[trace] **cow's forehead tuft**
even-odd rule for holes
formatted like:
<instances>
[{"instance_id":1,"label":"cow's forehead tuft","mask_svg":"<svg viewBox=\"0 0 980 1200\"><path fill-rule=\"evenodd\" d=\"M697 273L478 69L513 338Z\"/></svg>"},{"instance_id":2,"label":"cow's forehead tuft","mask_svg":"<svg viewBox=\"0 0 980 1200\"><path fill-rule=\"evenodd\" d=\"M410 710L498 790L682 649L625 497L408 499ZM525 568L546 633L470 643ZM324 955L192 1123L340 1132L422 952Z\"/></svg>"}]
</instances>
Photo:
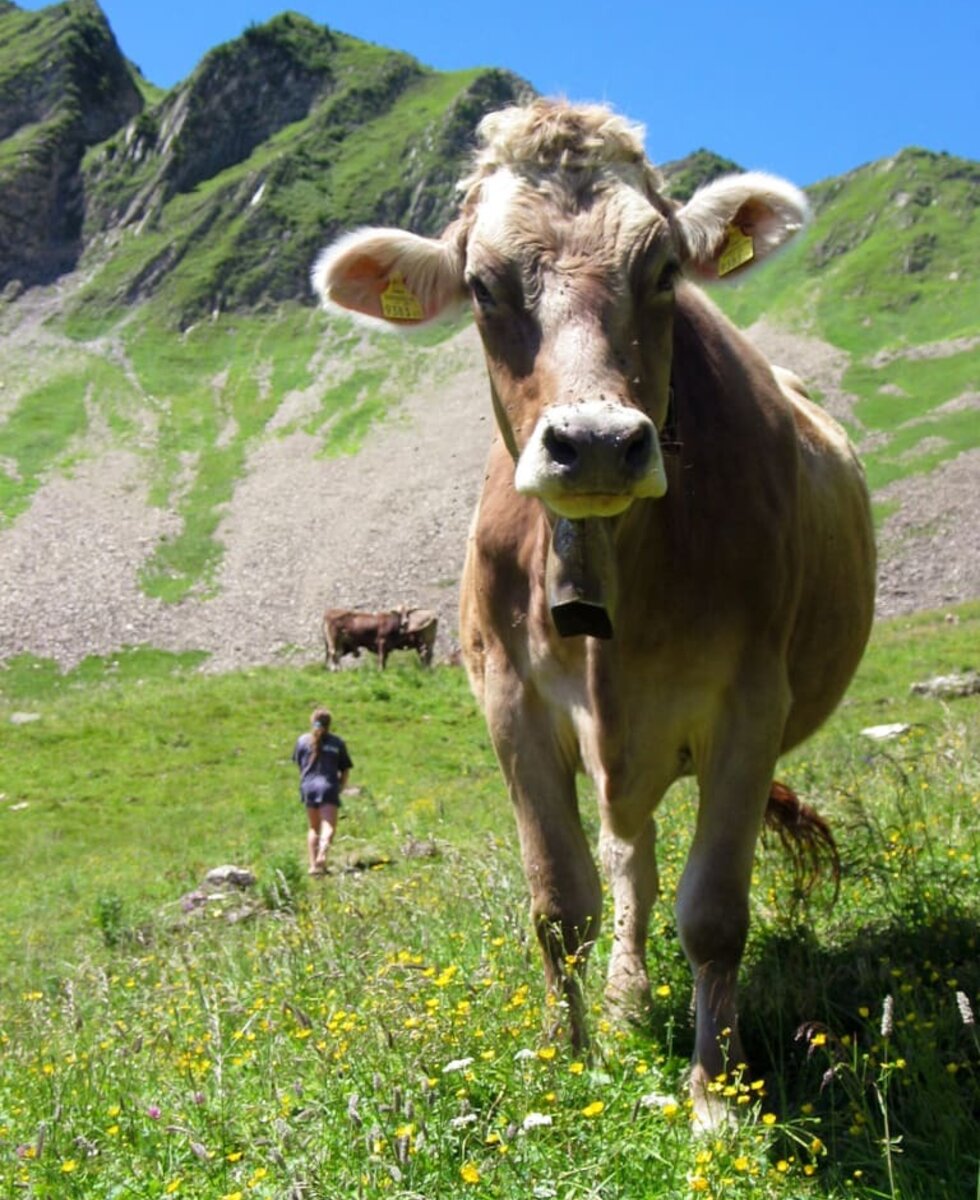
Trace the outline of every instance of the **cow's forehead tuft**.
<instances>
[{"instance_id":1,"label":"cow's forehead tuft","mask_svg":"<svg viewBox=\"0 0 980 1200\"><path fill-rule=\"evenodd\" d=\"M648 194L661 191L662 178L645 156L643 126L629 121L602 105L574 105L561 101L539 99L526 106L514 106L488 114L480 123L473 172L459 184L470 200L480 182L502 168L510 168L522 173L571 172L582 174L601 173L611 168L618 175L635 174L637 184Z\"/></svg>"},{"instance_id":2,"label":"cow's forehead tuft","mask_svg":"<svg viewBox=\"0 0 980 1200\"><path fill-rule=\"evenodd\" d=\"M592 202L581 208L573 191L563 186L561 178L533 183L505 166L481 182L478 201L472 209L467 240L467 259L489 255L501 262L525 257L539 263L563 257L583 257L596 269L615 268L636 246L647 241L655 227L664 227L663 217L635 187L606 177L601 186L601 197L593 191Z\"/></svg>"}]
</instances>

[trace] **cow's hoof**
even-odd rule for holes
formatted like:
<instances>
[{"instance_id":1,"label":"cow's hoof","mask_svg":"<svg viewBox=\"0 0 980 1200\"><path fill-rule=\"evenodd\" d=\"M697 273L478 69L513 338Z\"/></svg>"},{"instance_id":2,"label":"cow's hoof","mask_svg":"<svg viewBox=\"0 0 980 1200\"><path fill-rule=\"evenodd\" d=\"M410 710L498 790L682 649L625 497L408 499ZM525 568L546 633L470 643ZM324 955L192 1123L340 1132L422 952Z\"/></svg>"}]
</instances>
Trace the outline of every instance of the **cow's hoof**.
<instances>
[{"instance_id":1,"label":"cow's hoof","mask_svg":"<svg viewBox=\"0 0 980 1200\"><path fill-rule=\"evenodd\" d=\"M703 1068L696 1066L692 1068L690 1080L690 1091L692 1103L692 1132L697 1135L715 1134L725 1129L734 1127L736 1123L734 1109L711 1086L711 1082Z\"/></svg>"},{"instance_id":2,"label":"cow's hoof","mask_svg":"<svg viewBox=\"0 0 980 1200\"><path fill-rule=\"evenodd\" d=\"M653 1004L648 977L644 971L642 974L622 973L608 982L605 993L605 1002L608 1013L614 1019L625 1024L644 1026L649 1025L653 1011Z\"/></svg>"}]
</instances>

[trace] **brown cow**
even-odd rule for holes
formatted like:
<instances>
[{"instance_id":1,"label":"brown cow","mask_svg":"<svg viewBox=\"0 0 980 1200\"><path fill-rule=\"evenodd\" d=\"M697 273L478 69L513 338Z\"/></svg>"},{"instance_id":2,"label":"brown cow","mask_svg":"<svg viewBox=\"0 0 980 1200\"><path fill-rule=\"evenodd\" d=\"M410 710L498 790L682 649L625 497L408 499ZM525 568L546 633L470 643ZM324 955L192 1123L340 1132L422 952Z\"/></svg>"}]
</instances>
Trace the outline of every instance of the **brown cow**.
<instances>
[{"instance_id":1,"label":"brown cow","mask_svg":"<svg viewBox=\"0 0 980 1200\"><path fill-rule=\"evenodd\" d=\"M347 653L358 657L361 649L376 652L381 669L385 668L390 652L401 649L415 649L425 667L431 664L438 622L435 614L423 609L407 609L403 607L389 612L369 613L337 609L330 609L325 612L323 622L327 666L332 670L339 670L341 657Z\"/></svg>"},{"instance_id":2,"label":"brown cow","mask_svg":"<svg viewBox=\"0 0 980 1200\"><path fill-rule=\"evenodd\" d=\"M395 610L379 613L369 613L338 609L329 609L324 613L323 626L326 654L326 664L332 670L339 670L341 657L348 653L358 657L362 648L377 654L379 666L383 669L404 621L404 610Z\"/></svg>"},{"instance_id":3,"label":"brown cow","mask_svg":"<svg viewBox=\"0 0 980 1200\"><path fill-rule=\"evenodd\" d=\"M872 619L875 559L868 498L861 468L841 428L763 357L684 276L708 279L753 266L791 237L808 216L804 195L783 181L755 172L713 181L680 206L664 198L659 175L644 157L641 130L603 108L539 101L487 116L459 218L438 240L380 228L354 232L324 252L314 269L314 286L327 301L392 324L425 321L468 296L483 340L498 430L468 547L461 592L462 651L514 803L535 922L550 985L567 1000L573 1040L585 1039L581 990L566 963L581 968L598 931L602 905L599 878L579 817L575 777L582 770L594 779L601 821L600 853L616 907L607 991L615 1002L649 1002L645 944L657 880L653 812L674 780L694 774L699 786L699 811L676 901L677 928L695 978L696 1022L692 1091L699 1120L711 1124L721 1116L707 1083L743 1056L736 1024L736 976L748 932L750 879L760 827L777 806L772 781L777 757L816 730L839 702L863 652Z\"/></svg>"}]
</instances>

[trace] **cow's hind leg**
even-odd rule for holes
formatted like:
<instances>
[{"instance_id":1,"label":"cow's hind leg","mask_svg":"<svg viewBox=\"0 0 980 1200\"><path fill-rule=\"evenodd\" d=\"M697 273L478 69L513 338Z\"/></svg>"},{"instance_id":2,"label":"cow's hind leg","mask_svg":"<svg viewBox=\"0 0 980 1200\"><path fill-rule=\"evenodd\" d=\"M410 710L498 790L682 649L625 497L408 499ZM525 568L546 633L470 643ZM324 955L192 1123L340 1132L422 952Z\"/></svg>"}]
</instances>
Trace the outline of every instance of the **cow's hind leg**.
<instances>
[{"instance_id":1,"label":"cow's hind leg","mask_svg":"<svg viewBox=\"0 0 980 1200\"><path fill-rule=\"evenodd\" d=\"M698 765L700 796L694 840L678 888L676 911L679 935L694 974L696 1021L691 1087L696 1119L708 1128L725 1118L725 1108L717 1100L711 1083L727 1072L738 1069L744 1059L737 1021L736 982L749 927L749 891L756 847L778 751L782 723L757 715L773 709L772 691L765 697L756 692L735 693L721 731L716 730Z\"/></svg>"},{"instance_id":2,"label":"cow's hind leg","mask_svg":"<svg viewBox=\"0 0 980 1200\"><path fill-rule=\"evenodd\" d=\"M571 743L563 745L548 712L539 701L515 702L499 675L488 673L486 699L488 724L514 806L524 869L531 894L531 915L542 952L548 988L565 1007L572 1044L580 1049L588 1043L582 987L587 959L599 930L602 906L600 880L579 815L575 783L574 749Z\"/></svg>"},{"instance_id":3,"label":"cow's hind leg","mask_svg":"<svg viewBox=\"0 0 980 1200\"><path fill-rule=\"evenodd\" d=\"M608 971L606 999L617 1014L629 1020L641 1020L649 1015L651 997L646 958L646 948L650 911L658 893L658 878L655 854L655 824L652 818L644 822L638 835L632 840L621 839L604 827L600 840L600 853L604 870L614 901L614 921L613 940Z\"/></svg>"}]
</instances>

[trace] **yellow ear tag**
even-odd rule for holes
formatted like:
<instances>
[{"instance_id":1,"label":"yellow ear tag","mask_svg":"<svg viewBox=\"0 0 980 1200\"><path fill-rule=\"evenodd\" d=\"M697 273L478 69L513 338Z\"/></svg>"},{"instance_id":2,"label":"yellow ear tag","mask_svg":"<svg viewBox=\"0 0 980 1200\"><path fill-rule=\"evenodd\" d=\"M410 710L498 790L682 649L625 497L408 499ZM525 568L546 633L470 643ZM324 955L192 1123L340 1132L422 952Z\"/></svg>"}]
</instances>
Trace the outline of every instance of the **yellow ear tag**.
<instances>
[{"instance_id":1,"label":"yellow ear tag","mask_svg":"<svg viewBox=\"0 0 980 1200\"><path fill-rule=\"evenodd\" d=\"M394 273L380 296L382 314L386 319L398 321L421 321L424 317L423 309L420 301L407 287L401 274Z\"/></svg>"},{"instance_id":2,"label":"yellow ear tag","mask_svg":"<svg viewBox=\"0 0 980 1200\"><path fill-rule=\"evenodd\" d=\"M730 225L726 242L718 260L718 276L722 277L734 271L754 258L754 240L735 225Z\"/></svg>"}]
</instances>

